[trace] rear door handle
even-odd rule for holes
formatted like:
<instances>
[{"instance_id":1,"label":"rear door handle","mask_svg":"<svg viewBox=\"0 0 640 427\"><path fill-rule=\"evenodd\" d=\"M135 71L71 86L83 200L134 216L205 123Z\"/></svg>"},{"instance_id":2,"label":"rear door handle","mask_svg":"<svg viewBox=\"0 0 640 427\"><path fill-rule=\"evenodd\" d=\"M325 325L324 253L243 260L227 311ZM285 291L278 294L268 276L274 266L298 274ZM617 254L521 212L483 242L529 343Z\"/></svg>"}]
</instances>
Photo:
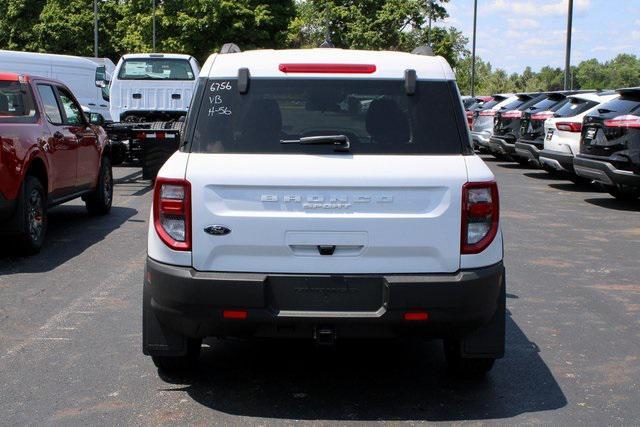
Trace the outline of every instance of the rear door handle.
<instances>
[{"instance_id":1,"label":"rear door handle","mask_svg":"<svg viewBox=\"0 0 640 427\"><path fill-rule=\"evenodd\" d=\"M143 96L139 93L134 93L133 95L132 93L132 98L135 99L141 99L142 97Z\"/></svg>"},{"instance_id":2,"label":"rear door handle","mask_svg":"<svg viewBox=\"0 0 640 427\"><path fill-rule=\"evenodd\" d=\"M181 95L179 94L173 94L172 93L171 98L176 100L181 98Z\"/></svg>"}]
</instances>

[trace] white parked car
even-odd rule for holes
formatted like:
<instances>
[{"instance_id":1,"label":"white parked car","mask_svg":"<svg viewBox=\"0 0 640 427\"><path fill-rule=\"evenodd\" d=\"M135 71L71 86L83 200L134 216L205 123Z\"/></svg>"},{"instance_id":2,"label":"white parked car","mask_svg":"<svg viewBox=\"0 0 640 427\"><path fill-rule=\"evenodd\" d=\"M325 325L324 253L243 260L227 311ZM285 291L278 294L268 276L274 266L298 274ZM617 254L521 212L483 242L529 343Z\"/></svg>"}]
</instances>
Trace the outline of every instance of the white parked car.
<instances>
[{"instance_id":1,"label":"white parked car","mask_svg":"<svg viewBox=\"0 0 640 427\"><path fill-rule=\"evenodd\" d=\"M547 119L544 124L545 132L544 148L539 155L539 161L542 167L549 171L557 171L574 173L573 164L574 157L579 153L581 133L584 116L597 108L601 104L621 96L616 92L598 92L572 95L568 97L570 101L554 113L557 117Z\"/></svg>"},{"instance_id":2,"label":"white parked car","mask_svg":"<svg viewBox=\"0 0 640 427\"><path fill-rule=\"evenodd\" d=\"M127 54L120 59L116 67L110 87L111 105L111 116L115 122L142 122L169 121L185 115L188 110L199 71L199 65L195 58L189 55L177 54Z\"/></svg>"},{"instance_id":3,"label":"white parked car","mask_svg":"<svg viewBox=\"0 0 640 427\"><path fill-rule=\"evenodd\" d=\"M315 339L323 344L349 338L413 335L444 339L446 359L453 370L474 374L487 372L504 351L505 281L497 183L492 173L472 149L462 105L451 68L443 58L396 52L362 51L325 48L304 50L264 50L211 55L202 70L180 150L165 163L156 179L150 224L143 301L143 350L163 370L183 368L195 363L203 337L249 336Z\"/></svg>"},{"instance_id":4,"label":"white parked car","mask_svg":"<svg viewBox=\"0 0 640 427\"><path fill-rule=\"evenodd\" d=\"M518 104L518 97L512 94L493 94L493 101L484 104L481 108L474 112L474 115L471 130L471 136L475 147L481 150L488 149L489 141L493 133L494 117L497 111L511 109L513 105Z\"/></svg>"},{"instance_id":5,"label":"white parked car","mask_svg":"<svg viewBox=\"0 0 640 427\"><path fill-rule=\"evenodd\" d=\"M85 58L75 56L0 50L0 72L10 72L50 78L63 82L72 92L81 105L92 112L101 114L105 119L110 120L109 105L108 79L105 72L105 66Z\"/></svg>"}]
</instances>

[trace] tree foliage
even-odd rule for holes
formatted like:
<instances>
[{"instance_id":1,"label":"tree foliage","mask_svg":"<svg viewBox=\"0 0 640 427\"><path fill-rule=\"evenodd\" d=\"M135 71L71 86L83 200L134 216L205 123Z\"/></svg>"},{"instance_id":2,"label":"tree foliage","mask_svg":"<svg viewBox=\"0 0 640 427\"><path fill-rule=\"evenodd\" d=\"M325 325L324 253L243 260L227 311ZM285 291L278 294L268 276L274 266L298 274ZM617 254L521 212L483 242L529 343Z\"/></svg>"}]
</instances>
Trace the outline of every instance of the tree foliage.
<instances>
[{"instance_id":1,"label":"tree foliage","mask_svg":"<svg viewBox=\"0 0 640 427\"><path fill-rule=\"evenodd\" d=\"M477 57L476 66L476 81L475 94L487 94L503 92L543 91L562 90L564 86L564 69L545 66L535 73L529 66L521 73L514 73L508 76L504 70L499 69L493 70L491 64ZM576 89L612 89L624 87L640 86L640 59L634 55L620 54L610 61L600 62L596 59L586 60L571 68L571 88ZM456 71L456 76L461 92L467 94L471 92L471 56L466 56L460 63Z\"/></svg>"}]
</instances>

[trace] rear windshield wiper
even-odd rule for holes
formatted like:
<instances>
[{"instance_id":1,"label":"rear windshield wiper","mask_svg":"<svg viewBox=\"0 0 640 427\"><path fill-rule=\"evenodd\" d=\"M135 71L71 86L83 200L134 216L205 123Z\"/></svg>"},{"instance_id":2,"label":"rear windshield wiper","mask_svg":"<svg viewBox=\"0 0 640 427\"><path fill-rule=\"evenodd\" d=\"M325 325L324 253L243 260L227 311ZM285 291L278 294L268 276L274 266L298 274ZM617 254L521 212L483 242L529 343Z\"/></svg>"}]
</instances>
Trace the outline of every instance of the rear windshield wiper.
<instances>
[{"instance_id":1,"label":"rear windshield wiper","mask_svg":"<svg viewBox=\"0 0 640 427\"><path fill-rule=\"evenodd\" d=\"M350 150L350 141L346 135L328 135L324 136L319 136L303 137L299 139L285 140L280 140L280 144L290 144L313 145L334 145L334 150L337 151L346 152Z\"/></svg>"}]
</instances>

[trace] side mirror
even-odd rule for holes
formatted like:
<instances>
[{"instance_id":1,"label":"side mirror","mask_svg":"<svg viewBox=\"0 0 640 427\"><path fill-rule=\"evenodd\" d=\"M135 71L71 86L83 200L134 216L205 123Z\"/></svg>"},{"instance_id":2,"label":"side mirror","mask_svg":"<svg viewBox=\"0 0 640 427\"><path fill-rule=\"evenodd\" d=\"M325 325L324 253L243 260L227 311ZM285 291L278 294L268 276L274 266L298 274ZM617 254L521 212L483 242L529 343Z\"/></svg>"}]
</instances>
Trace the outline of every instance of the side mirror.
<instances>
[{"instance_id":1,"label":"side mirror","mask_svg":"<svg viewBox=\"0 0 640 427\"><path fill-rule=\"evenodd\" d=\"M105 125L105 120L103 116L101 114L91 112L93 113L89 113L89 120L92 125L101 126Z\"/></svg>"}]
</instances>

